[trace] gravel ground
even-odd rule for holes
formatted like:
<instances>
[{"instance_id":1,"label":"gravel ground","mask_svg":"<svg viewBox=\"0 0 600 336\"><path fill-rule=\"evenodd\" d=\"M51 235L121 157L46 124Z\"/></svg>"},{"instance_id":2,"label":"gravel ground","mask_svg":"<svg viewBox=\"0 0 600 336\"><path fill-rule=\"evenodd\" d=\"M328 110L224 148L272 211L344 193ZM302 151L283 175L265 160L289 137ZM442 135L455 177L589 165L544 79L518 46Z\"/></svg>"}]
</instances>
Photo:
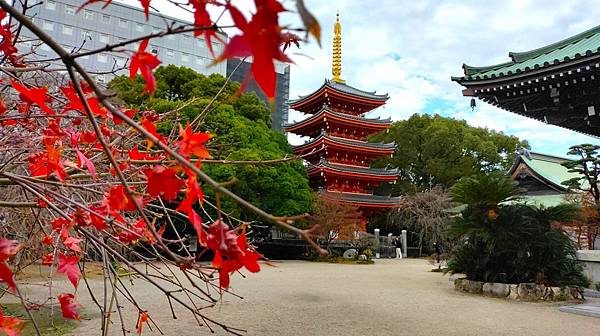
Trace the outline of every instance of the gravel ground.
<instances>
[{"instance_id":1,"label":"gravel ground","mask_svg":"<svg viewBox=\"0 0 600 336\"><path fill-rule=\"evenodd\" d=\"M375 265L346 265L292 261L275 263L276 267L265 266L259 274L250 274L246 279L236 276L231 280L235 292L245 297L241 300L227 295L217 307L205 313L230 325L246 329L248 335L444 335L540 335L548 336L557 335L598 336L600 332L600 319L560 313L556 304L521 303L455 292L446 275L429 272L431 266L425 260L405 259L400 261L392 260L378 260ZM168 302L147 283L137 280L130 289L157 322L165 335L210 335L206 328L199 328L191 315L181 310L176 321L171 319ZM84 313L86 317L72 335L99 335L99 314L96 313L82 282L79 291L79 302L85 306ZM125 313L127 328L135 334L136 311L127 306ZM101 279L91 279L91 285L96 291L102 287ZM25 290L32 296L42 289L29 285ZM113 324L110 335L122 335L118 326ZM159 335L156 329L151 331L145 326L143 335ZM226 335L222 330L216 330L215 335Z\"/></svg>"}]
</instances>

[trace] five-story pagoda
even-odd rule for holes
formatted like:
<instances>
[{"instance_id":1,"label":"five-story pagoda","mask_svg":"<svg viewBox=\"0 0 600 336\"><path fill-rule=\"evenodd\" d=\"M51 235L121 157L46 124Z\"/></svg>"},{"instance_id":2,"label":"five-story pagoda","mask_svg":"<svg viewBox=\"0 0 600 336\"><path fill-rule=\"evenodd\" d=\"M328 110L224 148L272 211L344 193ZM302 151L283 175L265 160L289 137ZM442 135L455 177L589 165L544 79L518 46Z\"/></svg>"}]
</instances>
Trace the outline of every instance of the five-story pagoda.
<instances>
[{"instance_id":1,"label":"five-story pagoda","mask_svg":"<svg viewBox=\"0 0 600 336\"><path fill-rule=\"evenodd\" d=\"M327 79L319 89L290 103L290 108L311 115L302 121L286 126L285 131L312 138L305 144L293 147L296 155L303 155L308 164L308 173L311 186L327 196L334 197L342 202L358 206L364 217L361 230L365 230L366 218L384 209L400 206L400 197L374 195L373 190L384 183L395 183L399 170L386 168L381 169L368 167L373 159L393 154L395 150L395 143L371 143L366 141L369 136L387 129L391 126L391 119L365 118L365 114L385 104L389 96L363 91L347 85L341 77L341 27L338 14L334 28L332 79Z\"/></svg>"}]
</instances>

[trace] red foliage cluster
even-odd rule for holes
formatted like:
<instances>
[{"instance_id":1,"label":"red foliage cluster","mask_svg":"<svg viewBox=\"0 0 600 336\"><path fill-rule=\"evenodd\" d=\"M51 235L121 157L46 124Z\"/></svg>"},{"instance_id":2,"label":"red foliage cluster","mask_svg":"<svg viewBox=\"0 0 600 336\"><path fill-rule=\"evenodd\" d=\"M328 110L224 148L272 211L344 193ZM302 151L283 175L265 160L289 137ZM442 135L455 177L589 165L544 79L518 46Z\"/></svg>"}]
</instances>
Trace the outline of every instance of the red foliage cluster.
<instances>
[{"instance_id":1,"label":"red foliage cluster","mask_svg":"<svg viewBox=\"0 0 600 336\"><path fill-rule=\"evenodd\" d=\"M152 246L163 242L164 225L157 231L154 220L147 219L143 207L158 200L178 204L176 210L185 214L195 230L200 245L215 252L211 271L219 271L219 289L229 288L231 274L243 268L251 272L259 272L261 255L248 245L245 226L231 228L220 219L206 227L197 211L204 201L204 194L196 173L203 160L211 158L206 146L211 140L212 134L194 131L191 126L179 126L179 133L164 138L157 130L158 115L148 111L141 113L134 109L115 110L96 86L71 75L72 82L56 89L31 83L16 75L9 81L13 96L18 100L10 107L0 99L0 126L20 126L32 136L26 140L33 145L25 152L27 173L14 177L17 184L31 179L63 187L76 185L71 181L74 175L86 176L105 188L92 190L97 196L95 200L79 203L51 188L29 189L35 196L34 204L52 215L47 221L41 241L43 250L42 265L55 266L58 273L63 273L76 290L82 274L79 263L85 252L81 245L82 239L97 236L126 247L141 241ZM221 62L232 57L253 57L252 75L268 98L274 99L276 82L275 61L291 62L283 52L291 43L298 44L299 37L283 31L278 16L285 11L279 0L254 0L256 10L248 20L230 0L188 0L194 15L193 31L195 36L204 38L211 53L213 38L226 44L224 52L214 62ZM157 55L146 51L150 38L145 38L131 56L129 74L133 79L139 72L146 82L144 91L153 94L157 88L153 72L161 63ZM15 295L18 290L8 260L17 253L21 245L14 241L0 238L0 279ZM0 25L0 55L15 67L27 67L15 46L14 26ZM220 7L231 16L240 33L227 42L221 41L216 24L211 17L207 6ZM58 297L64 319L80 319L74 293L62 293ZM9 335L17 335L23 327L23 322L0 312L0 330ZM139 333L149 317L143 310L136 326ZM151 0L139 0L148 20ZM192 269L193 256L178 265L183 270ZM110 4L112 0L88 0L79 9L94 3ZM126 183L125 174L135 177L136 183ZM0 9L0 21L6 22L7 13ZM145 151L139 151L138 146L144 139L147 145ZM182 33L170 26L164 34ZM137 141L122 141L140 135ZM73 68L73 62L65 62L65 66ZM124 123L132 128L116 127Z\"/></svg>"}]
</instances>

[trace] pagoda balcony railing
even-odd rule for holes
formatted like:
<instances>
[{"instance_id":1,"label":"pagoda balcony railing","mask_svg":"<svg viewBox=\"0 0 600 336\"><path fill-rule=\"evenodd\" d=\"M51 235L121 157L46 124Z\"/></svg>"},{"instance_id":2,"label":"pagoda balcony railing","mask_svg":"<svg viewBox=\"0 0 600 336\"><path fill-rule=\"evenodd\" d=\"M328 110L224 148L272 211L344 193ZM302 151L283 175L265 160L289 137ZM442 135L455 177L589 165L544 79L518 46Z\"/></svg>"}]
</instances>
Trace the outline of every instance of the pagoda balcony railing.
<instances>
[{"instance_id":1,"label":"pagoda balcony railing","mask_svg":"<svg viewBox=\"0 0 600 336\"><path fill-rule=\"evenodd\" d=\"M372 195L372 191L365 190L364 188L356 186L356 185L352 186L348 185L339 186L341 185L331 185L326 188L328 192L329 191L336 192L357 193L355 194Z\"/></svg>"},{"instance_id":2,"label":"pagoda balcony railing","mask_svg":"<svg viewBox=\"0 0 600 336\"><path fill-rule=\"evenodd\" d=\"M364 167L368 167L368 164L363 161L364 162L356 161L357 160L342 159L333 157L331 158L327 158L327 161L331 163L338 164L342 164L354 166Z\"/></svg>"},{"instance_id":3,"label":"pagoda balcony railing","mask_svg":"<svg viewBox=\"0 0 600 336\"><path fill-rule=\"evenodd\" d=\"M344 133L343 132L329 131L329 135L340 138L356 140L360 141L364 141L366 135L360 135Z\"/></svg>"}]
</instances>

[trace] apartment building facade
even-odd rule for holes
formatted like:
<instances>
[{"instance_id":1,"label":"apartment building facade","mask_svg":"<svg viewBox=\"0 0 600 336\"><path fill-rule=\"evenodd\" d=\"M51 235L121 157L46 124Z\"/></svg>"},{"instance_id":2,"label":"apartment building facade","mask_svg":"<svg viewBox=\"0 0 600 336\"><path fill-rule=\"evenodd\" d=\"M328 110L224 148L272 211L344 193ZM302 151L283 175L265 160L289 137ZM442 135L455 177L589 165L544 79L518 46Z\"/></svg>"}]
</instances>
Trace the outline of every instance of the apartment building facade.
<instances>
[{"instance_id":1,"label":"apartment building facade","mask_svg":"<svg viewBox=\"0 0 600 336\"><path fill-rule=\"evenodd\" d=\"M109 6L102 8L105 3L93 3L78 11L84 0L46 0L26 11L27 15L41 28L66 49L83 52L98 49L110 44L114 44L161 31L171 24L187 26L190 22L151 11L147 21L143 9L114 1ZM192 32L151 39L147 51L157 54L162 63L188 67L203 75L218 74L229 77L240 61L236 59L212 65L213 58L204 39L195 37ZM138 49L139 43L134 43L114 52L106 52L79 58L78 61L95 76L96 80L101 83L107 83L116 75L128 74L127 62L132 52L121 52L125 50L133 51ZM289 96L290 74L289 65L277 62L276 67L278 79L275 107L272 117L272 128L283 132L283 125L287 122L288 116L287 100ZM24 28L21 35L24 41L18 45L22 52L28 52L37 43L33 34ZM232 80L242 83L250 71L251 62L244 62L232 76ZM42 44L37 47L35 57L40 61L58 56L47 46ZM255 93L269 107L269 102L255 82L252 80L246 91ZM221 54L225 44L213 38L212 45L215 55ZM227 41L227 34L220 33L221 40ZM16 0L15 7L20 4Z\"/></svg>"}]
</instances>

